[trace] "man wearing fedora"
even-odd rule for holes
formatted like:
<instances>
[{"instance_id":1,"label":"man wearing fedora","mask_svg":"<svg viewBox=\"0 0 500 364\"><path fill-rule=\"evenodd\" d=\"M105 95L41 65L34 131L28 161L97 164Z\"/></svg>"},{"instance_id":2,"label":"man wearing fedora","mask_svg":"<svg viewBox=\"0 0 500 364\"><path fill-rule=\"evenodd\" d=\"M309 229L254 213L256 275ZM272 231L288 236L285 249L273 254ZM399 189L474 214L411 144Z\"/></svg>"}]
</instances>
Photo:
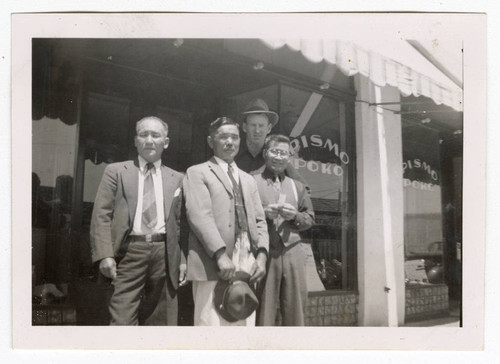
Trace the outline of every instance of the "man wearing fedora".
<instances>
[{"instance_id":1,"label":"man wearing fedora","mask_svg":"<svg viewBox=\"0 0 500 364\"><path fill-rule=\"evenodd\" d=\"M277 124L279 120L279 115L275 112L270 110L266 102L259 97L250 101L243 112L243 118L242 128L246 135L245 144L235 159L236 163L238 164L239 168L249 173L262 167L265 163L262 151L266 137ZM305 184L308 189L307 183L291 164L287 164L285 174L291 178L298 180Z\"/></svg>"},{"instance_id":2,"label":"man wearing fedora","mask_svg":"<svg viewBox=\"0 0 500 364\"><path fill-rule=\"evenodd\" d=\"M267 264L267 275L262 281L258 288L258 295L260 302L257 315L257 326L271 326L275 325L277 310L279 306L283 326L304 326L304 310L307 299L306 270L306 262L307 254L302 245L302 239L299 233L312 227L314 223L314 214L311 200L303 184L286 176L284 172L291 154L291 147L289 138L282 135L269 135L265 140L263 151L265 166L253 173L256 181L266 216L270 241L269 248L269 256Z\"/></svg>"},{"instance_id":3,"label":"man wearing fedora","mask_svg":"<svg viewBox=\"0 0 500 364\"><path fill-rule=\"evenodd\" d=\"M255 181L250 175L239 169L234 160L240 146L239 125L230 118L220 117L210 124L207 142L215 155L206 162L189 168L183 182L187 219L190 225L187 279L193 282L194 314L194 324L198 326L255 325L255 314L256 298L251 286L260 281L264 277L269 241L265 217Z\"/></svg>"}]
</instances>

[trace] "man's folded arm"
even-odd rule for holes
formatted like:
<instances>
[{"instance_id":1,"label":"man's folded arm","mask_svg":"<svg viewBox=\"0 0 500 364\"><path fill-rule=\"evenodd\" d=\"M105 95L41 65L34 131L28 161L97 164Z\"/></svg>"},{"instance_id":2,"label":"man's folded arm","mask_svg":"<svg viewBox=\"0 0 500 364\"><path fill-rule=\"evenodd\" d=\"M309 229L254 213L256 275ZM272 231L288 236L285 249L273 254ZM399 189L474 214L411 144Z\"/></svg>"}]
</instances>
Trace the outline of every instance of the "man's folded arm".
<instances>
[{"instance_id":1,"label":"man's folded arm","mask_svg":"<svg viewBox=\"0 0 500 364\"><path fill-rule=\"evenodd\" d=\"M294 219L289 222L295 231L302 231L306 230L310 228L314 225L315 221L315 216L311 199L305 185L295 180L294 182L297 188L298 194L298 204L299 208Z\"/></svg>"}]
</instances>

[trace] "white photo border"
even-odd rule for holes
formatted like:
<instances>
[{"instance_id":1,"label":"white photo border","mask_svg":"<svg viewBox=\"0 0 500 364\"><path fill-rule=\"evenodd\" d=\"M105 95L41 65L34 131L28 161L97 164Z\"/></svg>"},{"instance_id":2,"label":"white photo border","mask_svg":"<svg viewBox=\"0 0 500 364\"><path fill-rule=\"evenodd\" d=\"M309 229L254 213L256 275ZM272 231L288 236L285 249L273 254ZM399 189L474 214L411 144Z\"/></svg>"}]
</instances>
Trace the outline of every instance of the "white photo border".
<instances>
[{"instance_id":1,"label":"white photo border","mask_svg":"<svg viewBox=\"0 0 500 364\"><path fill-rule=\"evenodd\" d=\"M62 14L15 14L12 19L12 145L13 154L12 167L12 204L13 344L15 348L28 349L287 349L313 350L317 349L412 350L482 350L484 334L485 197L486 127L486 20L484 15L462 14L218 14L122 14L118 13ZM322 38L326 32L345 26L378 28L390 23L395 32L400 31L406 34L416 34L423 29L431 32L437 18L442 26L438 28L464 35L464 130L463 249L463 328L413 328L409 327L387 328L361 327L253 328L145 327L31 326L31 243L29 212L29 175L31 171L31 144L27 148L26 137L31 129L31 89L31 38L39 38L229 38L261 38L270 37L289 38ZM262 27L256 29L250 25L257 18ZM307 25L319 23L324 26L311 27ZM291 21L300 26L287 26Z\"/></svg>"}]
</instances>

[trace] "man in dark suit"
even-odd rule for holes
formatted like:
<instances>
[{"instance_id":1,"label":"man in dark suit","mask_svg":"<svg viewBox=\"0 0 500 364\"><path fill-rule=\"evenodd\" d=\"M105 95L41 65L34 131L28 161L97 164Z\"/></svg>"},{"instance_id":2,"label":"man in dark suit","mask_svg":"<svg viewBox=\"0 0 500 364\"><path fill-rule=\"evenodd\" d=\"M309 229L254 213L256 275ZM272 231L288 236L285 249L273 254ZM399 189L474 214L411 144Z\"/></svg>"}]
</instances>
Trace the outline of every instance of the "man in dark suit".
<instances>
[{"instance_id":1,"label":"man in dark suit","mask_svg":"<svg viewBox=\"0 0 500 364\"><path fill-rule=\"evenodd\" d=\"M211 123L207 140L215 156L206 162L189 168L183 183L185 196L187 217L190 227L188 265L188 280L193 281L193 294L195 306L194 325L220 326L227 325L255 325L255 313L246 319L231 323L225 320L215 309L213 301L214 289L219 279L228 280L232 279L236 271L245 271L250 274L250 285L260 281L265 274L265 268L268 246L268 236L265 216L254 179L249 175L239 169L234 162L234 158L238 151L240 142L239 133L239 125L229 118L221 117Z\"/></svg>"},{"instance_id":2,"label":"man in dark suit","mask_svg":"<svg viewBox=\"0 0 500 364\"><path fill-rule=\"evenodd\" d=\"M263 151L265 166L253 173L256 181L266 216L270 241L269 246L269 257L267 263L267 275L262 281L258 288L260 304L257 315L257 326L271 326L275 325L277 309L280 309L283 326L304 326L304 312L307 299L306 270L306 252L299 232L309 229L314 223L314 214L311 200L303 184L285 175L285 171L292 151L289 138L282 135L269 135L265 140Z\"/></svg>"},{"instance_id":3,"label":"man in dark suit","mask_svg":"<svg viewBox=\"0 0 500 364\"><path fill-rule=\"evenodd\" d=\"M177 287L185 282L186 264L179 237L179 224L182 199L181 187L183 175L163 165L161 159L162 151L168 147L168 125L159 118L150 116L139 120L136 125L135 145L138 152L138 159L111 164L106 167L96 197L92 216L90 237L93 262L98 263L100 274L111 280L114 289L109 305L112 325L177 325Z\"/></svg>"}]
</instances>

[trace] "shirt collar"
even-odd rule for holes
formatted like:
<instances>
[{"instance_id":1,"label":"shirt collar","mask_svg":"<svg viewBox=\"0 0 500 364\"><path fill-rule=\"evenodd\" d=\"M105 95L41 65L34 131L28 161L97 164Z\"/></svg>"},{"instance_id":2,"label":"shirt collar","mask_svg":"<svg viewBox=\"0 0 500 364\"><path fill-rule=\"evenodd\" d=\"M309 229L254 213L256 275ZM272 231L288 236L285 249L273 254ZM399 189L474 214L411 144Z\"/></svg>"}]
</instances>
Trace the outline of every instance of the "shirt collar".
<instances>
[{"instance_id":1,"label":"shirt collar","mask_svg":"<svg viewBox=\"0 0 500 364\"><path fill-rule=\"evenodd\" d=\"M148 162L142 157L138 155L139 165L141 172L145 173L145 167ZM161 159L160 159L153 163L155 167L155 173L156 173L160 170L162 162Z\"/></svg>"},{"instance_id":2,"label":"shirt collar","mask_svg":"<svg viewBox=\"0 0 500 364\"><path fill-rule=\"evenodd\" d=\"M269 180L274 181L275 179L275 173L266 168L263 172L262 175L264 178ZM279 174L278 175L281 183L284 180L285 176L284 172L283 172Z\"/></svg>"},{"instance_id":3,"label":"shirt collar","mask_svg":"<svg viewBox=\"0 0 500 364\"><path fill-rule=\"evenodd\" d=\"M228 163L222 159L214 155L214 157L219 166L221 166L226 173L228 170ZM237 166L235 162L233 161L231 164L231 165L233 168L233 170L237 170L238 167Z\"/></svg>"}]
</instances>

